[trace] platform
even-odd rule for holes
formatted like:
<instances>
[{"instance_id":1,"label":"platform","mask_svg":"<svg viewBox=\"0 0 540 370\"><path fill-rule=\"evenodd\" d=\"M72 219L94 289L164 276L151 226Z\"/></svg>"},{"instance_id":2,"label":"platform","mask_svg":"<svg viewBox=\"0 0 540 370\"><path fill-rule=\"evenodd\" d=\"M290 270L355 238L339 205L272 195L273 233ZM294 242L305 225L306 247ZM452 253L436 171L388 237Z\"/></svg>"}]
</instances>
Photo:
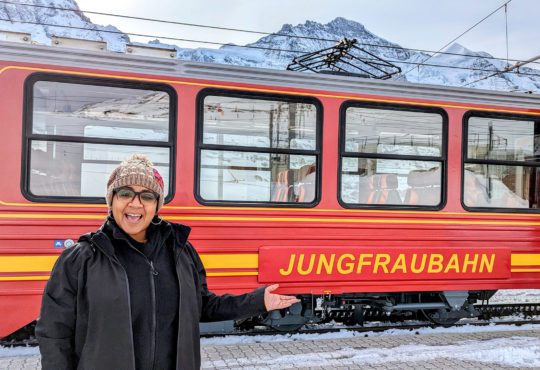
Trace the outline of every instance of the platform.
<instances>
[{"instance_id":1,"label":"platform","mask_svg":"<svg viewBox=\"0 0 540 370\"><path fill-rule=\"evenodd\" d=\"M495 327L486 332L480 328L474 332L419 334L411 333L371 334L366 337L363 333L339 339L339 334L321 335L313 339L306 338L299 335L274 337L246 338L249 343L223 344L228 341L238 341L238 338L202 340L202 369L389 369L514 369L519 368L540 369L540 328L505 331L497 331ZM0 369L18 370L29 369L39 369L39 355L20 355L11 357L0 357Z\"/></svg>"}]
</instances>

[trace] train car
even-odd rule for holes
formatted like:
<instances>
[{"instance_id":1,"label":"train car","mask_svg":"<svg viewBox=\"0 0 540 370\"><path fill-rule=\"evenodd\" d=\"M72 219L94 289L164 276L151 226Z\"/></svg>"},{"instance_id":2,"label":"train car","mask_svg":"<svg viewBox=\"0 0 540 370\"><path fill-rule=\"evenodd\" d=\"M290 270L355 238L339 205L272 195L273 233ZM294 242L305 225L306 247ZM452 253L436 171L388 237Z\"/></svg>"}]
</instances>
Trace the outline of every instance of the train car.
<instances>
[{"instance_id":1,"label":"train car","mask_svg":"<svg viewBox=\"0 0 540 370\"><path fill-rule=\"evenodd\" d=\"M0 338L13 332L38 318L43 289L58 254L78 241L79 235L97 229L106 217L105 182L111 170L131 153L146 153L164 176L166 185L165 206L160 214L166 219L192 227L190 239L204 260L210 288L217 293L242 293L266 284L280 283L279 292L302 297L302 303L259 319L272 327L291 330L307 323L335 319L358 323L370 309L389 314L421 311L433 321L447 323L475 314L472 303L489 298L497 289L540 288L540 96L325 75L180 61L169 56L157 57L95 50L0 42L1 182L0 203Z\"/></svg>"}]
</instances>

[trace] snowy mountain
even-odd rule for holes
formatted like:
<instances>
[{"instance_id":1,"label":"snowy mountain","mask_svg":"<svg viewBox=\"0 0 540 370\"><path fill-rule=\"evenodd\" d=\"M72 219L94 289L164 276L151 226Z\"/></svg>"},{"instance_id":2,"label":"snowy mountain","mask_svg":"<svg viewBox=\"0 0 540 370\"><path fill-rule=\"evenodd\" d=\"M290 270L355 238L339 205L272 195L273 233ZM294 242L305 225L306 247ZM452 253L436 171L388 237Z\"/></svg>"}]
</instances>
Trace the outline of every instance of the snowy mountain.
<instances>
[{"instance_id":1,"label":"snowy mountain","mask_svg":"<svg viewBox=\"0 0 540 370\"><path fill-rule=\"evenodd\" d=\"M422 83L441 84L455 86L466 86L493 90L508 91L516 91L540 93L540 69L534 69L524 66L519 69L520 74L512 73L501 74L469 85L468 84L486 76L494 74L487 71L499 71L507 67L506 61L496 59L492 59L490 54L483 52L474 52L457 43L455 43L444 51L456 55L440 54L430 59L427 63L435 65L471 68L469 69L459 69L428 67L421 67L419 78ZM406 77L413 77L410 81L415 81L413 76L419 77L412 74ZM462 55L469 55L473 57L465 57ZM530 76L532 74L537 76Z\"/></svg>"},{"instance_id":2,"label":"snowy mountain","mask_svg":"<svg viewBox=\"0 0 540 370\"><path fill-rule=\"evenodd\" d=\"M182 58L201 61L245 65L270 68L285 69L293 58L302 54L328 48L335 45L336 41L344 38L357 39L360 46L367 51L392 62L421 59L422 55L410 52L397 45L375 35L370 32L360 23L339 17L324 25L313 21L307 21L303 24L295 26L286 24L274 34L261 38L256 43L247 44L247 48L234 45L226 45L217 50L213 49L183 49L180 54ZM429 55L423 55L425 59Z\"/></svg>"},{"instance_id":3,"label":"snowy mountain","mask_svg":"<svg viewBox=\"0 0 540 370\"><path fill-rule=\"evenodd\" d=\"M250 48L227 44L219 49L178 49L180 59L268 68L285 69L293 58L305 53L323 49L333 46L335 42L323 40L357 39L359 47L400 67L403 73L396 78L414 82L455 86L462 86L501 70L507 66L505 61L491 58L490 54L483 52L474 52L457 43L452 44L444 53L430 58L429 54L405 50L399 45L379 37L370 32L360 23L339 17L326 24L309 21L296 26L286 24L274 35L266 36L254 43L246 45ZM523 67L519 70L524 74L520 75L512 73L503 74L474 83L467 86L496 90L540 92L540 70ZM416 69L417 64L425 61L425 65ZM310 37L308 39L289 36ZM529 76L525 74L535 74L539 76ZM441 66L450 66L453 68L445 68Z\"/></svg>"},{"instance_id":4,"label":"snowy mountain","mask_svg":"<svg viewBox=\"0 0 540 370\"><path fill-rule=\"evenodd\" d=\"M274 34L266 36L253 43L245 45L228 44L218 49L210 49L204 48L190 49L162 43L158 40L150 41L150 45L158 47L176 48L179 59L185 60L277 69L285 69L292 60L302 54L328 48L335 45L335 41L346 38L359 40L357 46L402 68L402 74L393 78L414 82L455 86L465 86L506 91L522 91L540 93L540 70L526 67L520 68L520 74L512 73L502 74L476 82L474 82L506 67L506 61L494 59L488 53L472 51L461 45L456 43L449 47L444 53L430 58L428 54L405 49L370 32L360 23L339 17L326 24L309 21L295 26L286 24ZM11 0L20 4L0 3L0 30L14 31L31 33L34 41L43 44L50 44L51 36L60 36L102 41L107 41L109 50L123 52L130 38L112 25L103 26L95 24L79 10L78 6L74 0ZM75 9L71 11L46 8L51 7ZM424 65L417 67L418 63L426 61ZM28 6L23 4L32 4L37 6Z\"/></svg>"},{"instance_id":5,"label":"snowy mountain","mask_svg":"<svg viewBox=\"0 0 540 370\"><path fill-rule=\"evenodd\" d=\"M52 36L67 37L107 42L109 50L121 52L125 52L125 44L129 42L129 37L112 25L103 26L95 24L79 10L77 3L72 0L10 0L10 3L0 3L0 30L31 33L33 41L42 44L50 45ZM50 9L55 8L74 9L70 11L58 9ZM29 4L34 6L24 5Z\"/></svg>"}]
</instances>

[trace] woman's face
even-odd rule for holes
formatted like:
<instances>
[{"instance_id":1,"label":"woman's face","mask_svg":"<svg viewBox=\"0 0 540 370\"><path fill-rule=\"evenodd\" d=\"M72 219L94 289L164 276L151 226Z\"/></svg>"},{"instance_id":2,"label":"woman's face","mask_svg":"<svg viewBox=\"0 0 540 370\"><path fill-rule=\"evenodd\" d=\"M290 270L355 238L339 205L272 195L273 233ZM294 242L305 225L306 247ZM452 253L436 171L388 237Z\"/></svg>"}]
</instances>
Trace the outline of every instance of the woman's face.
<instances>
[{"instance_id":1,"label":"woman's face","mask_svg":"<svg viewBox=\"0 0 540 370\"><path fill-rule=\"evenodd\" d=\"M134 185L120 188L116 190L112 200L112 216L121 229L129 235L135 240L139 242L146 242L146 231L156 213L157 199L153 202L143 195L136 195L133 197L129 196L130 192L125 190L130 189L136 192L148 192L153 193L148 189L141 186Z\"/></svg>"}]
</instances>

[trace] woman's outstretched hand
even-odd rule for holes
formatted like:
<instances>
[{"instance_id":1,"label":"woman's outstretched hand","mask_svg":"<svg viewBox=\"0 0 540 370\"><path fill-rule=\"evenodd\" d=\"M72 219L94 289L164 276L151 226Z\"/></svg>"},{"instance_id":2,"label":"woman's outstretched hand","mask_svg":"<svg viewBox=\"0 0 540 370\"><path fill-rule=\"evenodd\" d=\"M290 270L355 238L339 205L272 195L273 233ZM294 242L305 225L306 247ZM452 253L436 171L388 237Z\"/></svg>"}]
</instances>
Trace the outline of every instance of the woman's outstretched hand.
<instances>
[{"instance_id":1,"label":"woman's outstretched hand","mask_svg":"<svg viewBox=\"0 0 540 370\"><path fill-rule=\"evenodd\" d=\"M283 295L271 293L279 287L279 283L266 287L264 294L264 301L267 311L282 309L289 307L294 304L301 301L293 296Z\"/></svg>"}]
</instances>

